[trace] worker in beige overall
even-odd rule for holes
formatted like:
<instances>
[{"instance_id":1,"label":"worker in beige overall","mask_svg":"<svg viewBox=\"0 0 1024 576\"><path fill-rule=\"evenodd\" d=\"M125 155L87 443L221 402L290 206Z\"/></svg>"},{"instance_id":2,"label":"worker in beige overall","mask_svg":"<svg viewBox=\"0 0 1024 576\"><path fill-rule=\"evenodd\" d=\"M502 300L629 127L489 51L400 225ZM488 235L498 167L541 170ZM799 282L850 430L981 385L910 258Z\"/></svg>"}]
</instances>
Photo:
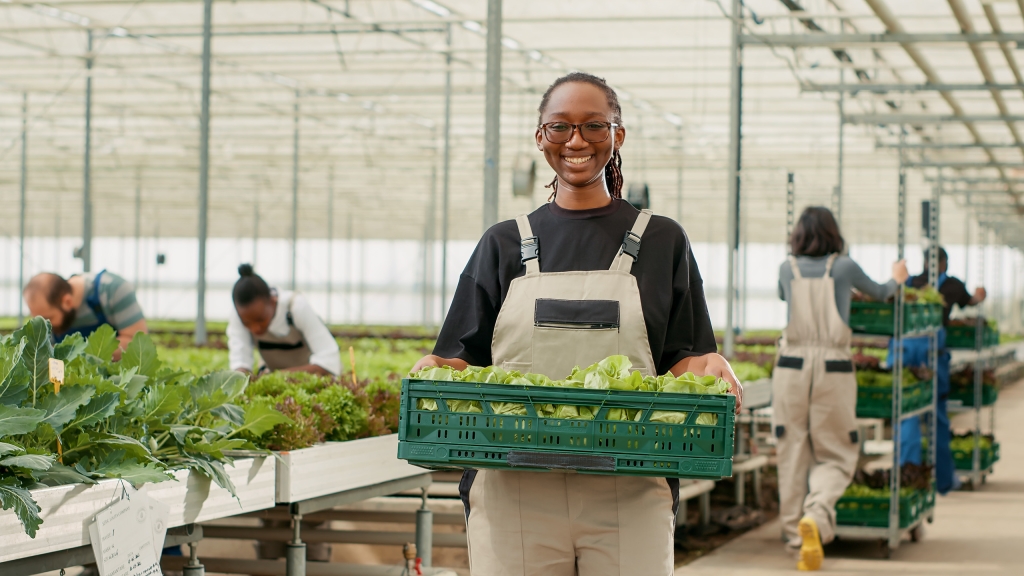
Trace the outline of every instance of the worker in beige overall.
<instances>
[{"instance_id":1,"label":"worker in beige overall","mask_svg":"<svg viewBox=\"0 0 1024 576\"><path fill-rule=\"evenodd\" d=\"M798 570L820 570L824 555L822 547L834 538L836 518L835 505L851 481L856 468L860 447L856 422L857 387L850 350L851 330L848 325L852 288L881 301L892 295L907 276L905 262L897 262L893 267L894 280L882 285L873 282L851 258L842 255L844 243L831 211L821 207L809 207L801 216L791 236L792 255L780 267L780 297L789 303L789 322L783 333L773 376L773 427L777 442L780 506L783 535L789 547L799 551Z\"/></svg>"},{"instance_id":2,"label":"worker in beige overall","mask_svg":"<svg viewBox=\"0 0 1024 576\"><path fill-rule=\"evenodd\" d=\"M682 229L675 221L638 210L622 200L619 147L625 137L616 93L599 77L574 72L556 81L543 97L536 142L556 174L554 199L527 216L497 224L485 233L463 273L435 349L413 367L489 365L565 379L574 366L587 366L613 354L627 355L635 368L646 374L694 372L719 375L730 381L733 394L741 391L728 363L718 354L697 267ZM471 574L475 576L666 576L673 573L673 539L679 480L550 472L467 470L459 486L466 512Z\"/></svg>"},{"instance_id":3,"label":"worker in beige overall","mask_svg":"<svg viewBox=\"0 0 1024 576\"><path fill-rule=\"evenodd\" d=\"M233 288L232 295L235 313L229 317L227 331L230 368L255 375L273 371L286 371L338 376L341 372L341 361L338 344L323 321L319 318L306 299L300 293L271 289L260 276L255 274L251 265L243 263L239 268L240 277ZM258 546L258 556L263 559L275 559L284 557L285 547L282 542L261 542ZM331 545L324 543L307 544L307 560L325 562L330 561ZM286 528L291 524L287 521L263 520L263 526L270 528ZM303 530L324 527L329 523L303 523ZM253 369L254 351L258 351L261 361L259 368Z\"/></svg>"}]
</instances>

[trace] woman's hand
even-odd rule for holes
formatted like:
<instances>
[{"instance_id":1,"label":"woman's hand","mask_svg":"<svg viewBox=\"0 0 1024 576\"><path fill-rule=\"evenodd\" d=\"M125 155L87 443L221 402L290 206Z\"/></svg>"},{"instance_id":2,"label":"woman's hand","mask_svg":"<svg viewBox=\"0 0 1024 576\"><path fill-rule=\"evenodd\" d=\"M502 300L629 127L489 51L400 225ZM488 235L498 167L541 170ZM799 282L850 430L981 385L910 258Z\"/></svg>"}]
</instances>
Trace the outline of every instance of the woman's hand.
<instances>
[{"instance_id":1,"label":"woman's hand","mask_svg":"<svg viewBox=\"0 0 1024 576\"><path fill-rule=\"evenodd\" d=\"M409 373L415 373L424 368L429 367L441 367L446 366L451 367L457 370L463 370L469 366L467 362L459 358L444 358L434 355L426 355L416 362Z\"/></svg>"},{"instance_id":2,"label":"woman's hand","mask_svg":"<svg viewBox=\"0 0 1024 576\"><path fill-rule=\"evenodd\" d=\"M905 260L900 260L892 265L892 278L900 285L904 284L909 277L909 272L908 272Z\"/></svg>"},{"instance_id":3,"label":"woman's hand","mask_svg":"<svg viewBox=\"0 0 1024 576\"><path fill-rule=\"evenodd\" d=\"M743 388L727 360L722 356L716 353L711 353L701 356L684 358L671 369L672 373L677 376L687 372L692 372L698 376L711 375L724 379L729 385L729 393L736 397L736 413L740 413L743 396Z\"/></svg>"}]
</instances>

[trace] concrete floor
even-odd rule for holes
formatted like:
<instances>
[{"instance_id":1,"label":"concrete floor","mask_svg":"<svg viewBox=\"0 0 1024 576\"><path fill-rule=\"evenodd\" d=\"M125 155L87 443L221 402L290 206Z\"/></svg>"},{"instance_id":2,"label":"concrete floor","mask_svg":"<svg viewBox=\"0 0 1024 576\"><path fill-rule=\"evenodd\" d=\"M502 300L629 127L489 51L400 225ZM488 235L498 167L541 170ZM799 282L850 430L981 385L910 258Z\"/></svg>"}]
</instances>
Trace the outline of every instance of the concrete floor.
<instances>
[{"instance_id":1,"label":"concrete floor","mask_svg":"<svg viewBox=\"0 0 1024 576\"><path fill-rule=\"evenodd\" d=\"M826 558L822 572L851 575L874 574L891 574L903 576L942 574L1024 575L1024 382L1001 389L996 416L996 438L1001 444L1001 457L987 483L972 492L958 492L938 497L934 524L926 524L923 540L916 543L905 541L889 560L883 559L879 542L837 542L826 548ZM780 540L780 525L775 521L750 532L694 562L676 569L676 574L690 576L729 574L747 576L757 576L795 573L796 560L786 552ZM953 422L954 430L973 429L973 413L957 415ZM988 424L987 414L982 427Z\"/></svg>"}]
</instances>

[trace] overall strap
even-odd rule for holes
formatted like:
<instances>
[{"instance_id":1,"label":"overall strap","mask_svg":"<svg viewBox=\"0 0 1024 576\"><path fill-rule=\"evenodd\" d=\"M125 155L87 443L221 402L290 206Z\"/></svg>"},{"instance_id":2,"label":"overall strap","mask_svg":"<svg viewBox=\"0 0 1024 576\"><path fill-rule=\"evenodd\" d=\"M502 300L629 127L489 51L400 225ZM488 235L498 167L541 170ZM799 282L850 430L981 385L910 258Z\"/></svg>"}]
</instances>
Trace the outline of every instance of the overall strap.
<instances>
[{"instance_id":1,"label":"overall strap","mask_svg":"<svg viewBox=\"0 0 1024 576\"><path fill-rule=\"evenodd\" d=\"M795 256L790 255L788 258L795 279L802 279L802 274L801 274L797 260Z\"/></svg>"},{"instance_id":2,"label":"overall strap","mask_svg":"<svg viewBox=\"0 0 1024 576\"><path fill-rule=\"evenodd\" d=\"M100 291L102 275L107 271L104 269L97 273L94 277L93 288L92 293L86 297L86 303L94 313L96 315L98 324L106 324L107 320L105 314L103 313L100 301Z\"/></svg>"},{"instance_id":3,"label":"overall strap","mask_svg":"<svg viewBox=\"0 0 1024 576\"><path fill-rule=\"evenodd\" d=\"M295 295L294 290L291 294L287 303L286 316L286 320L289 327L294 327L294 322L292 312L292 306Z\"/></svg>"},{"instance_id":4,"label":"overall strap","mask_svg":"<svg viewBox=\"0 0 1024 576\"><path fill-rule=\"evenodd\" d=\"M838 256L838 253L832 253L828 259L826 264L826 268L824 273L824 277L830 277L833 265Z\"/></svg>"},{"instance_id":5,"label":"overall strap","mask_svg":"<svg viewBox=\"0 0 1024 576\"><path fill-rule=\"evenodd\" d=\"M610 268L613 271L624 271L628 272L638 257L641 243L641 238L649 222L652 215L652 211L648 209L643 209L639 214L631 230L626 233L621 247L617 255Z\"/></svg>"},{"instance_id":6,"label":"overall strap","mask_svg":"<svg viewBox=\"0 0 1024 576\"><path fill-rule=\"evenodd\" d=\"M526 268L526 275L535 275L540 273L539 262L539 240L533 233L527 215L522 214L516 217L516 220L521 238L521 252L522 262Z\"/></svg>"}]
</instances>

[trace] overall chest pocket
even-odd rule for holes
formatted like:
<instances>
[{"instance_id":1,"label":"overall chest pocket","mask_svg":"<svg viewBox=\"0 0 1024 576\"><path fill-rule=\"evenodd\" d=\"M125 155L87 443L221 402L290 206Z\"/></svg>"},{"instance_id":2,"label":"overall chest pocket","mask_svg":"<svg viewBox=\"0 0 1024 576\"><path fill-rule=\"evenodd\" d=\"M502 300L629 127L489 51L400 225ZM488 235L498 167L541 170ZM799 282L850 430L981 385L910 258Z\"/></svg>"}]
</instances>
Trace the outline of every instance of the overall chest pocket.
<instances>
[{"instance_id":1,"label":"overall chest pocket","mask_svg":"<svg viewBox=\"0 0 1024 576\"><path fill-rule=\"evenodd\" d=\"M619 353L620 308L617 300L584 300L536 299L534 312L533 371L543 373L555 378L565 378L575 366L586 367L607 357Z\"/></svg>"}]
</instances>

